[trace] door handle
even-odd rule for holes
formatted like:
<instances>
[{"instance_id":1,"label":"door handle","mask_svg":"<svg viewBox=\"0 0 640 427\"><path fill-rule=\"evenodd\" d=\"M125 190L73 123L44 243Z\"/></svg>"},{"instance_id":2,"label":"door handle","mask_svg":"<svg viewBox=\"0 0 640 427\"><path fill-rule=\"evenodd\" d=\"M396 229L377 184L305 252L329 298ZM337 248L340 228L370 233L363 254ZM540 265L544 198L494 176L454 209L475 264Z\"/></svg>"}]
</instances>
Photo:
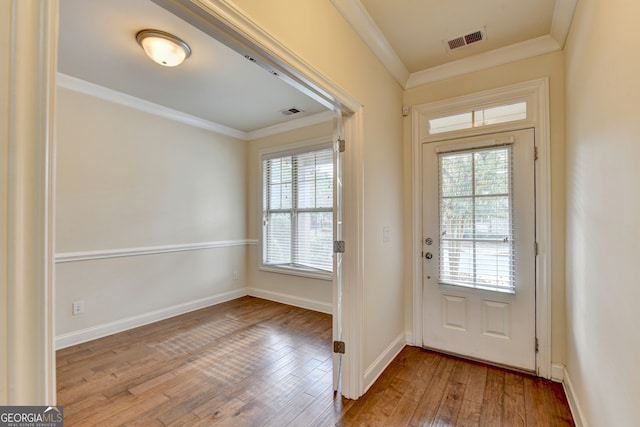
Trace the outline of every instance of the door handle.
<instances>
[{"instance_id":1,"label":"door handle","mask_svg":"<svg viewBox=\"0 0 640 427\"><path fill-rule=\"evenodd\" d=\"M425 258L427 259L431 259L433 258L433 254L430 252L426 252L425 254Z\"/></svg>"}]
</instances>

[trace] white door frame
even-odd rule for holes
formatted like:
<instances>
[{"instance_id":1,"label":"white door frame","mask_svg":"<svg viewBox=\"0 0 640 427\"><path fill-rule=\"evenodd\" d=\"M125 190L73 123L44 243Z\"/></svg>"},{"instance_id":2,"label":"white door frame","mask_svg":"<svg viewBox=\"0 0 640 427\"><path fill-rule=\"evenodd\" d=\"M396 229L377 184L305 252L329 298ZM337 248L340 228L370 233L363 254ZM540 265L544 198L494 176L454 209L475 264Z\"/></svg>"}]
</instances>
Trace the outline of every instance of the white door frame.
<instances>
[{"instance_id":1,"label":"white door frame","mask_svg":"<svg viewBox=\"0 0 640 427\"><path fill-rule=\"evenodd\" d=\"M544 78L522 83L413 107L412 124L412 195L412 231L413 335L413 345L422 347L423 332L422 249L422 143L433 141L529 128L534 128L538 159L535 166L536 180L536 239L538 246L538 255L536 259L536 334L539 349L536 358L536 372L540 377L551 378L551 236L551 195L550 162L549 94L549 80ZM426 128L419 126L430 118L440 117L459 112L470 111L484 106L499 105L520 100L527 100L527 118L516 122L487 126L466 130L456 131L445 134L429 135Z\"/></svg>"},{"instance_id":2,"label":"white door frame","mask_svg":"<svg viewBox=\"0 0 640 427\"><path fill-rule=\"evenodd\" d=\"M13 151L6 165L0 165L0 181L7 190L6 199L0 200L0 211L7 214L1 225L12 232L6 238L7 246L0 248L0 263L11 273L0 281L0 291L6 292L13 299L4 301L8 314L6 322L0 320L0 340L7 351L0 352L0 361L4 367L0 373L5 380L0 381L0 401L10 404L55 404L56 398L54 326L54 189L53 180L55 176L54 133L58 1L54 0L13 0L5 6L7 30L0 33L0 40L11 54L9 74L0 73L0 84L13 90L13 97L4 97L8 113L0 129L9 135L8 144ZM363 304L363 237L364 233L363 174L363 108L361 104L271 36L229 2L221 0L153 0L163 7L192 15L194 19L210 20L222 26L221 37L229 46L249 52L261 65L277 71L282 78L343 117L344 134L348 142L344 162L344 213L346 250L343 262L345 284L343 298L343 340L348 347L343 359L342 392L345 397L356 398L363 393L364 375L362 359ZM199 10L195 15L192 6L197 3Z\"/></svg>"},{"instance_id":3,"label":"white door frame","mask_svg":"<svg viewBox=\"0 0 640 427\"><path fill-rule=\"evenodd\" d=\"M0 321L0 405L53 405L56 399L54 328L54 179L55 175L54 116L58 22L58 0L13 0L3 2L0 8L0 50L9 62L0 72L0 110L4 111L0 119L0 219L0 294L0 312L4 313Z\"/></svg>"}]
</instances>

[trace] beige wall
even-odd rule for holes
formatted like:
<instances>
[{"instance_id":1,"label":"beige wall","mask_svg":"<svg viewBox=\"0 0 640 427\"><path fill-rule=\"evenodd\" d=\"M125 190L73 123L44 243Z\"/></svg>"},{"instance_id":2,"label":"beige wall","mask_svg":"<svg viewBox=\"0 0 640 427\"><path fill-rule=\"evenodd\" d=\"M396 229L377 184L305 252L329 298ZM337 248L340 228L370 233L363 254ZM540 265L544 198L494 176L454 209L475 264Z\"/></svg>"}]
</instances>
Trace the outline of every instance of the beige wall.
<instances>
[{"instance_id":1,"label":"beige wall","mask_svg":"<svg viewBox=\"0 0 640 427\"><path fill-rule=\"evenodd\" d=\"M56 254L60 254L242 240L246 239L246 142L162 118L60 87L57 96L57 169ZM57 264L56 291L56 335L64 335L192 302L244 288L246 279L246 247L241 245L200 250L62 263ZM72 301L85 301L85 315L71 316ZM233 280L233 271L238 271L238 280Z\"/></svg>"},{"instance_id":2,"label":"beige wall","mask_svg":"<svg viewBox=\"0 0 640 427\"><path fill-rule=\"evenodd\" d=\"M256 23L364 106L364 243L364 332L362 337L364 349L363 360L365 371L398 337L404 337L403 239L402 166L402 119L401 114L402 90L372 53L329 1L272 0L268 1L234 0ZM383 244L382 231L385 226L390 227L391 241Z\"/></svg>"},{"instance_id":3,"label":"beige wall","mask_svg":"<svg viewBox=\"0 0 640 427\"><path fill-rule=\"evenodd\" d=\"M8 218L8 188L10 176L9 171L9 128L10 124L9 109L10 78L9 67L0 67L0 219L0 271L6 272L8 267L9 243L7 231L9 223ZM8 362L9 357L8 350L8 320L8 315L1 315L0 320L0 368L0 404L5 404L9 401ZM10 59L11 27L11 4L5 1L0 3L0 45L1 63L8 64ZM0 313L9 313L9 303L8 294L9 290L8 275L3 273L0 277Z\"/></svg>"},{"instance_id":4,"label":"beige wall","mask_svg":"<svg viewBox=\"0 0 640 427\"><path fill-rule=\"evenodd\" d=\"M545 77L549 78L550 94L551 178L551 216L552 252L551 289L552 295L551 319L552 323L552 363L564 364L565 360L565 263L564 259L565 247L564 235L565 231L565 184L564 163L565 153L564 130L564 65L562 52L557 52L516 62L407 90L404 99L405 105L413 106L473 93ZM405 252L410 253L412 244L411 225L412 176L410 167L406 167L404 179L405 197L405 224L407 224L405 240ZM411 280L412 258L408 256L405 258L406 284L406 315L405 319L408 331L412 330L412 285ZM412 165L412 135L411 120L410 116L405 119L404 128L404 161L406 165Z\"/></svg>"},{"instance_id":5,"label":"beige wall","mask_svg":"<svg viewBox=\"0 0 640 427\"><path fill-rule=\"evenodd\" d=\"M638 101L640 94L640 59L635 33L640 12L640 3L626 0L581 0L578 5L566 50L567 158L567 374L586 426L636 426L640 417L640 335L638 331L640 291L640 219L640 166L640 125Z\"/></svg>"},{"instance_id":6,"label":"beige wall","mask_svg":"<svg viewBox=\"0 0 640 427\"><path fill-rule=\"evenodd\" d=\"M0 53L2 57L0 61L3 65L0 70L0 180L0 271L5 272L9 264L8 260L9 252L9 241L7 233L9 225L8 195L9 183L9 128L11 124L9 114L9 105L10 82L9 67L3 66L9 63L11 49L9 42L11 38L11 4L5 1L0 3ZM8 332L8 316L4 315L0 317L0 366L8 366L9 358L7 345L9 341ZM0 277L0 313L7 313L9 309L9 276L3 273ZM0 404L6 404L9 400L9 386L7 369L3 368L0 372Z\"/></svg>"},{"instance_id":7,"label":"beige wall","mask_svg":"<svg viewBox=\"0 0 640 427\"><path fill-rule=\"evenodd\" d=\"M260 260L260 250L258 245L251 245L248 250L247 271L247 283L250 288L250 293L267 297L275 298L284 295L293 303L318 309L324 306L324 311L332 312L332 282L330 281L264 271L259 270ZM329 143L332 139L334 128L332 120L328 122L254 140L249 142L247 171L248 189L248 205L247 226L249 239L262 241L262 220L261 177L259 176L261 151L285 145L323 138Z\"/></svg>"},{"instance_id":8,"label":"beige wall","mask_svg":"<svg viewBox=\"0 0 640 427\"><path fill-rule=\"evenodd\" d=\"M245 221L246 186L245 169L246 142L169 120L71 90L60 88L58 94L57 198L58 202L57 233L57 252L71 252L238 239L246 238Z\"/></svg>"}]
</instances>

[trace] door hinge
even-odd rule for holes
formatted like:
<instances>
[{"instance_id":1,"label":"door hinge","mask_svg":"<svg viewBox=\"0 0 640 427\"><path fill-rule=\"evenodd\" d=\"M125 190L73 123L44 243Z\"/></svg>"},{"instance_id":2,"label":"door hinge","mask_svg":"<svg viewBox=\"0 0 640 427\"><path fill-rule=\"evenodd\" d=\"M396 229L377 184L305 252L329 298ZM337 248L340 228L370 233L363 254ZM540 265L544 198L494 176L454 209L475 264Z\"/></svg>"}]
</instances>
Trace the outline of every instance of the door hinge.
<instances>
[{"instance_id":1,"label":"door hinge","mask_svg":"<svg viewBox=\"0 0 640 427\"><path fill-rule=\"evenodd\" d=\"M537 160L538 160L538 147L536 146L534 146L534 161Z\"/></svg>"},{"instance_id":2,"label":"door hinge","mask_svg":"<svg viewBox=\"0 0 640 427\"><path fill-rule=\"evenodd\" d=\"M333 344L333 351L334 353L345 354L345 351L346 347L344 342L340 341L334 341Z\"/></svg>"},{"instance_id":3,"label":"door hinge","mask_svg":"<svg viewBox=\"0 0 640 427\"><path fill-rule=\"evenodd\" d=\"M344 139L338 139L336 142L337 147L337 151L341 153L345 152L346 148L346 143Z\"/></svg>"},{"instance_id":4,"label":"door hinge","mask_svg":"<svg viewBox=\"0 0 640 427\"><path fill-rule=\"evenodd\" d=\"M535 256L538 256L539 252L538 246L538 242L534 242L534 252Z\"/></svg>"},{"instance_id":5,"label":"door hinge","mask_svg":"<svg viewBox=\"0 0 640 427\"><path fill-rule=\"evenodd\" d=\"M333 252L336 253L344 253L345 251L345 241L334 241L333 244Z\"/></svg>"},{"instance_id":6,"label":"door hinge","mask_svg":"<svg viewBox=\"0 0 640 427\"><path fill-rule=\"evenodd\" d=\"M535 339L535 351L536 353L539 352L539 341L537 337Z\"/></svg>"}]
</instances>

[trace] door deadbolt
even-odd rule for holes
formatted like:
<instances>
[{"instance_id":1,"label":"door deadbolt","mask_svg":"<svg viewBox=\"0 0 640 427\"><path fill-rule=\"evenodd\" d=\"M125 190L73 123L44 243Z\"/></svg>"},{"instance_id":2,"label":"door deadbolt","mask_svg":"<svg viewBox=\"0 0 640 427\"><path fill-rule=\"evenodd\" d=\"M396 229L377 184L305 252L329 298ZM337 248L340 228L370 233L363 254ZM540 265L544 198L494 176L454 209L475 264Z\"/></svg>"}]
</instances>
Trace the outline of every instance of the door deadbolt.
<instances>
[{"instance_id":1,"label":"door deadbolt","mask_svg":"<svg viewBox=\"0 0 640 427\"><path fill-rule=\"evenodd\" d=\"M427 259L431 259L433 258L433 254L430 252L426 252L425 257Z\"/></svg>"},{"instance_id":2,"label":"door deadbolt","mask_svg":"<svg viewBox=\"0 0 640 427\"><path fill-rule=\"evenodd\" d=\"M428 245L432 245L433 241L433 239L431 238L426 238L425 240L425 244Z\"/></svg>"}]
</instances>

